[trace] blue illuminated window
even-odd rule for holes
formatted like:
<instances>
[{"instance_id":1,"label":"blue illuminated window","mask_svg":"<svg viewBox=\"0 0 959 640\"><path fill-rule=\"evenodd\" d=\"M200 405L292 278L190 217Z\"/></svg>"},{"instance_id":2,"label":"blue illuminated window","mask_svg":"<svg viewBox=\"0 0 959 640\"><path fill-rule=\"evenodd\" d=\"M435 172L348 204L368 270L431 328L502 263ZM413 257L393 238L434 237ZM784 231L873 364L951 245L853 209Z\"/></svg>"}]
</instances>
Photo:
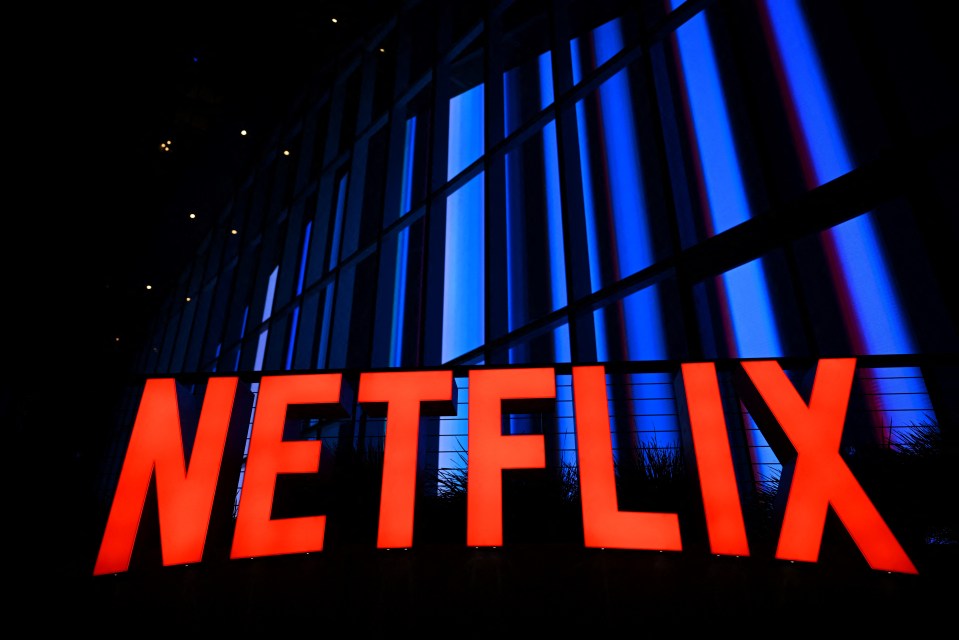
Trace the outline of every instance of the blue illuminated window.
<instances>
[{"instance_id":1,"label":"blue illuminated window","mask_svg":"<svg viewBox=\"0 0 959 640\"><path fill-rule=\"evenodd\" d=\"M274 296L279 266L274 268L269 277L267 291L263 309L262 320L265 323L271 316ZM254 370L261 371L268 337L268 329L263 329L259 334L256 354L255 359Z\"/></svg>"},{"instance_id":2,"label":"blue illuminated window","mask_svg":"<svg viewBox=\"0 0 959 640\"><path fill-rule=\"evenodd\" d=\"M484 86L480 84L450 99L449 108L449 131L447 179L451 179L481 156L484 148Z\"/></svg>"},{"instance_id":3,"label":"blue illuminated window","mask_svg":"<svg viewBox=\"0 0 959 640\"><path fill-rule=\"evenodd\" d=\"M595 310L593 314L596 339L597 362L620 360L655 360L668 358L667 343L662 321L659 286L655 285L637 291L614 303Z\"/></svg>"},{"instance_id":4,"label":"blue illuminated window","mask_svg":"<svg viewBox=\"0 0 959 640\"><path fill-rule=\"evenodd\" d=\"M324 293L324 303L322 321L320 328L320 340L317 355L316 367L321 369L326 367L329 343L329 334L331 330L332 314L334 291L334 285L331 281L325 288Z\"/></svg>"},{"instance_id":5,"label":"blue illuminated window","mask_svg":"<svg viewBox=\"0 0 959 640\"><path fill-rule=\"evenodd\" d=\"M685 108L693 136L694 154L707 236L718 234L744 222L752 216L722 84L705 13L701 12L691 18L676 31L675 40L680 66L679 72L685 91ZM742 265L725 273L714 282L720 307L717 311L726 326L726 348L732 357L775 357L783 354L774 311L767 288L765 268L761 258ZM673 0L673 9L682 3Z\"/></svg>"},{"instance_id":6,"label":"blue illuminated window","mask_svg":"<svg viewBox=\"0 0 959 640\"><path fill-rule=\"evenodd\" d=\"M781 62L780 67L785 78L787 108L797 115L801 130L796 132L798 152L809 160L803 163L807 185L813 188L849 172L853 165L843 132L815 46L799 4L794 0L762 1L760 5L762 17L770 25L774 40L770 45ZM847 326L858 353L913 353L913 340L900 307L871 215L865 214L830 229L822 238L826 251L832 254L833 275L846 298L844 303L849 309Z\"/></svg>"},{"instance_id":7,"label":"blue illuminated window","mask_svg":"<svg viewBox=\"0 0 959 640\"><path fill-rule=\"evenodd\" d=\"M447 362L481 345L484 341L485 313L484 297L485 281L484 175L481 173L447 198L443 314L442 349L441 357L443 362Z\"/></svg>"},{"instance_id":8,"label":"blue illuminated window","mask_svg":"<svg viewBox=\"0 0 959 640\"><path fill-rule=\"evenodd\" d=\"M340 245L340 238L342 229L348 178L350 174L345 174L338 180L337 187L336 203L334 215L334 225L330 253L329 270L335 268L339 261Z\"/></svg>"},{"instance_id":9,"label":"blue illuminated window","mask_svg":"<svg viewBox=\"0 0 959 640\"><path fill-rule=\"evenodd\" d=\"M798 2L794 0L763 1L759 3L761 17L769 27L771 49L778 58L786 108L796 116L800 127L793 132L807 187L814 188L849 172L854 166L815 44ZM826 253L847 331L856 354L914 353L915 345L887 263L872 213L865 213L821 233L820 239ZM873 407L874 424L885 429L895 414L896 383L877 376L873 382L874 392L867 395ZM910 369L902 379L921 379L918 369Z\"/></svg>"},{"instance_id":10,"label":"blue illuminated window","mask_svg":"<svg viewBox=\"0 0 959 640\"><path fill-rule=\"evenodd\" d=\"M516 67L507 70L503 76L504 122L505 135L511 134L531 117L551 104L554 100L552 80L552 62L551 51L546 51Z\"/></svg>"},{"instance_id":11,"label":"blue illuminated window","mask_svg":"<svg viewBox=\"0 0 959 640\"><path fill-rule=\"evenodd\" d=\"M563 227L555 123L549 122L540 134L510 152L505 156L506 210L506 243L508 315L508 329L513 330L546 313L562 308L567 303Z\"/></svg>"},{"instance_id":12,"label":"blue illuminated window","mask_svg":"<svg viewBox=\"0 0 959 640\"><path fill-rule=\"evenodd\" d=\"M305 227L303 240L301 248L301 256L298 274L295 297L302 295L306 269L312 224L311 220ZM288 340L288 344L285 368L288 370L292 368L294 349L297 333L300 308L300 304L298 301L293 310Z\"/></svg>"},{"instance_id":13,"label":"blue illuminated window","mask_svg":"<svg viewBox=\"0 0 959 640\"><path fill-rule=\"evenodd\" d=\"M409 226L400 231L397 237L396 265L394 274L391 330L390 345L390 366L402 366L405 309L407 274L407 267L409 248Z\"/></svg>"},{"instance_id":14,"label":"blue illuminated window","mask_svg":"<svg viewBox=\"0 0 959 640\"><path fill-rule=\"evenodd\" d=\"M417 123L417 119L415 115L406 121L404 140L403 166L399 214L402 215L410 210L412 202L413 181L415 157L415 147Z\"/></svg>"}]
</instances>

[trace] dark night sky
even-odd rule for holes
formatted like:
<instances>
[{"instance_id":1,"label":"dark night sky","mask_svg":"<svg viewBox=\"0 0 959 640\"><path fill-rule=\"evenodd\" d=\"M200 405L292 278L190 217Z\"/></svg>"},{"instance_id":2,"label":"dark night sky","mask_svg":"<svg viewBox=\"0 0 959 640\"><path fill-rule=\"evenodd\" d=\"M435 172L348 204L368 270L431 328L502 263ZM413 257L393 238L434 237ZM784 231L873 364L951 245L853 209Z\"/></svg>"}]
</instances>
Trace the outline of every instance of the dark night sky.
<instances>
[{"instance_id":1,"label":"dark night sky","mask_svg":"<svg viewBox=\"0 0 959 640\"><path fill-rule=\"evenodd\" d=\"M121 18L86 12L60 16L54 28L25 19L23 24L38 28L41 45L11 65L7 91L18 117L13 118L19 160L8 174L9 184L24 192L23 204L13 206L6 264L9 308L5 318L19 337L12 350L16 370L37 373L61 370L65 365L93 377L127 372L150 329L150 323L229 197L229 193L245 178L286 107L314 72L326 66L399 3L339 0L296 4L273 3L259 12L158 5ZM162 152L159 143L172 140L171 152Z\"/></svg>"},{"instance_id":2,"label":"dark night sky","mask_svg":"<svg viewBox=\"0 0 959 640\"><path fill-rule=\"evenodd\" d=\"M97 212L90 244L95 247L88 284L99 289L98 307L104 312L98 337L114 347L116 337L131 348L137 348L160 302L170 291L231 192L245 176L286 105L315 71L326 65L363 30L357 16L371 17L374 11L362 12L365 2L316 2L294 9L271 5L269 13L224 16L222 12L188 13L178 20L145 19L139 28L97 45L91 66L103 69L96 94L109 97L101 107L94 106L94 117L101 119L102 161L91 177L93 192L89 208ZM172 152L162 152L159 143L172 140ZM199 215L194 221L187 217L190 210ZM251 132L245 138L239 133L244 127Z\"/></svg>"}]
</instances>

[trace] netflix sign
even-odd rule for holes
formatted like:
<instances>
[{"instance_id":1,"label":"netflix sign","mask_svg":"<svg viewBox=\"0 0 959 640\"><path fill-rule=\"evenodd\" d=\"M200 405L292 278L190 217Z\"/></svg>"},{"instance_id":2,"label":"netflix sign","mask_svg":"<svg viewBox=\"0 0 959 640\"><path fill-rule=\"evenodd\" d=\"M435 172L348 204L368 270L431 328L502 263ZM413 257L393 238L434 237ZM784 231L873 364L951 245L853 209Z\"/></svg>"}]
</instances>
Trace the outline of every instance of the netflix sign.
<instances>
[{"instance_id":1,"label":"netflix sign","mask_svg":"<svg viewBox=\"0 0 959 640\"><path fill-rule=\"evenodd\" d=\"M777 559L817 563L828 511L832 509L871 569L916 575L917 569L839 451L856 368L855 358L820 359L807 402L776 360L739 361L735 366L749 386L750 411L766 416L759 426L789 444L793 459L784 460L780 492L786 496L775 553ZM245 425L236 419L239 377L209 377L188 457L174 378L153 378L145 384L93 570L94 576L127 572L151 483L155 482L162 561L164 566L201 563L215 505L227 504L215 497L236 489L220 479L229 431ZM263 376L260 380L242 487L232 531L231 559L323 552L328 515L276 518L272 514L278 478L285 474L316 474L320 471L322 440L285 440L284 425L290 412L307 408L346 411L342 373L311 373ZM503 471L546 468L545 436L538 434L503 434L502 415L555 402L557 371L553 367L513 368L475 367L469 373L466 535L462 544L477 547L503 546ZM455 415L456 388L452 369L364 372L359 374L356 401L369 415L386 416L376 548L411 548L413 541L421 415ZM584 546L588 547L683 552L679 514L619 509L604 366L571 366L573 412ZM750 556L750 548L715 364L683 363L680 372L696 472L710 552L717 555Z\"/></svg>"}]
</instances>

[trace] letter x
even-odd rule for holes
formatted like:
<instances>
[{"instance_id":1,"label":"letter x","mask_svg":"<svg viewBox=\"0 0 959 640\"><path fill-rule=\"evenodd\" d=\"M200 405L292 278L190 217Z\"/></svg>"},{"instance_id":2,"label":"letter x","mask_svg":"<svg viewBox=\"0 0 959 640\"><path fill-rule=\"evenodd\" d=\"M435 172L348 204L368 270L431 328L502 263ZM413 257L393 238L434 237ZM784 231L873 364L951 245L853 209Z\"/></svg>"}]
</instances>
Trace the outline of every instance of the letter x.
<instances>
[{"instance_id":1,"label":"letter x","mask_svg":"<svg viewBox=\"0 0 959 640\"><path fill-rule=\"evenodd\" d=\"M794 447L797 455L776 554L776 558L815 562L818 558L828 507L832 507L871 567L875 569L914 574L918 572L840 455L839 449L855 368L855 359L821 359L817 370L808 407L777 362L771 361L742 362L746 373Z\"/></svg>"}]
</instances>

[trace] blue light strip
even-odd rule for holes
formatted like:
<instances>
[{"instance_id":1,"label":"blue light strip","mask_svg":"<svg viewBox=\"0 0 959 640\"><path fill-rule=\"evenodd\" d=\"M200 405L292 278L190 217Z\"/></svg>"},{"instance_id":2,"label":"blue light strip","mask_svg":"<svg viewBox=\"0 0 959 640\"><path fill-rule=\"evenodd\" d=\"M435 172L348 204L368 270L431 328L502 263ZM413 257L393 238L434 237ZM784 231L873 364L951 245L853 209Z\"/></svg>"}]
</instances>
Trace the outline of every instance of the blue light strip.
<instances>
[{"instance_id":1,"label":"blue light strip","mask_svg":"<svg viewBox=\"0 0 959 640\"><path fill-rule=\"evenodd\" d=\"M600 67L623 49L623 43L619 18L615 18L594 29L592 35L594 40L595 54L595 64L594 69Z\"/></svg>"},{"instance_id":2,"label":"blue light strip","mask_svg":"<svg viewBox=\"0 0 959 640\"><path fill-rule=\"evenodd\" d=\"M765 4L776 39L775 44L779 51L788 83L794 97L802 97L796 101L796 111L807 140L814 165L816 185L823 184L850 171L853 167L823 72L816 53L816 47L797 3L792 0L776 0Z\"/></svg>"},{"instance_id":3,"label":"blue light strip","mask_svg":"<svg viewBox=\"0 0 959 640\"><path fill-rule=\"evenodd\" d=\"M815 44L798 3L791 0L761 3L773 48L778 50L780 66L777 70L793 115L801 131L794 131L804 161L807 186L814 188L849 172L854 168L825 76L816 52ZM821 236L829 260L849 335L857 352L871 354L898 353L915 353L915 343L897 294L871 214L866 213L834 227ZM865 391L881 441L894 445L894 437L898 432L891 425L916 425L935 413L931 411L902 411L897 408L901 383L897 378L876 378L873 389ZM917 368L904 368L899 373L922 384L921 371Z\"/></svg>"},{"instance_id":4,"label":"blue light strip","mask_svg":"<svg viewBox=\"0 0 959 640\"><path fill-rule=\"evenodd\" d=\"M593 203L594 194L589 163L590 154L586 123L585 104L581 101L576 104L577 126L579 140L585 226L591 288L594 292L600 288L602 281L600 259L600 250L596 225L595 209ZM605 309L601 308L594 311L594 327L597 361L602 362L608 360L608 344L606 332Z\"/></svg>"},{"instance_id":5,"label":"blue light strip","mask_svg":"<svg viewBox=\"0 0 959 640\"><path fill-rule=\"evenodd\" d=\"M707 192L712 236L748 220L751 216L723 91L704 12L700 13L681 26L676 32L693 126L698 143L704 180ZM673 8L681 4L682 0L673 0Z\"/></svg>"},{"instance_id":6,"label":"blue light strip","mask_svg":"<svg viewBox=\"0 0 959 640\"><path fill-rule=\"evenodd\" d=\"M656 287L652 286L638 291L628 296L622 300L624 311L626 327L626 342L628 358L632 360L655 360L668 358L665 336L663 330L658 292Z\"/></svg>"},{"instance_id":7,"label":"blue light strip","mask_svg":"<svg viewBox=\"0 0 959 640\"><path fill-rule=\"evenodd\" d=\"M397 249L394 276L390 352L390 365L397 367L402 365L402 358L408 254L409 227L401 230L397 236ZM404 159L400 213L401 216L411 209L412 186L415 154L416 115L407 120L404 143Z\"/></svg>"},{"instance_id":8,"label":"blue light strip","mask_svg":"<svg viewBox=\"0 0 959 640\"><path fill-rule=\"evenodd\" d=\"M794 0L767 0L764 4L782 62L782 66L815 175L806 177L812 188L849 172L853 167L842 132L841 125L830 95L827 82L816 54L816 48L799 6ZM854 314L861 347L866 353L913 353L915 349L912 336L906 325L871 217L867 213L835 227L829 232L838 255L842 274L833 274L844 279Z\"/></svg>"},{"instance_id":9,"label":"blue light strip","mask_svg":"<svg viewBox=\"0 0 959 640\"><path fill-rule=\"evenodd\" d=\"M292 369L292 364L297 331L298 329L298 319L300 310L300 306L298 305L294 307L292 316L290 334L289 332L288 346L285 367L286 371Z\"/></svg>"},{"instance_id":10,"label":"blue light strip","mask_svg":"<svg viewBox=\"0 0 959 640\"><path fill-rule=\"evenodd\" d=\"M512 153L507 153L504 158L505 213L505 243L507 303L507 326L510 331L516 326L515 307L523 303L522 296L522 284L514 285L513 245L514 243L512 230L513 224L513 209L512 205L513 195L511 176L513 170ZM506 133L511 131L510 87L516 70L507 73L503 83L504 115L504 125ZM514 363L514 349L509 350L509 363Z\"/></svg>"},{"instance_id":11,"label":"blue light strip","mask_svg":"<svg viewBox=\"0 0 959 640\"><path fill-rule=\"evenodd\" d=\"M485 327L484 308L485 275L484 174L481 173L447 198L442 345L442 361L447 362L483 344Z\"/></svg>"},{"instance_id":12,"label":"blue light strip","mask_svg":"<svg viewBox=\"0 0 959 640\"><path fill-rule=\"evenodd\" d=\"M319 370L325 368L328 348L334 288L333 283L329 283L326 288L324 303L323 320L320 331L320 342L316 366Z\"/></svg>"},{"instance_id":13,"label":"blue light strip","mask_svg":"<svg viewBox=\"0 0 959 640\"><path fill-rule=\"evenodd\" d=\"M858 333L860 344L858 348L866 353L915 353L912 336L907 327L870 216L866 214L847 221L828 230L838 254L842 274L833 274L846 282L846 291L853 306L855 326L850 328Z\"/></svg>"},{"instance_id":14,"label":"blue light strip","mask_svg":"<svg viewBox=\"0 0 959 640\"><path fill-rule=\"evenodd\" d=\"M544 125L543 134L547 220L547 229L550 259L551 295L552 311L567 305L567 298L565 275L565 265L559 164L555 120ZM554 101L552 78L551 53L548 51L539 57L540 91L540 105L543 110Z\"/></svg>"},{"instance_id":15,"label":"blue light strip","mask_svg":"<svg viewBox=\"0 0 959 640\"><path fill-rule=\"evenodd\" d=\"M505 72L503 81L504 127L504 132L506 136L512 133L513 128L517 123L512 122L514 119L511 114L513 107L511 103L511 86L515 85L520 71L518 67Z\"/></svg>"},{"instance_id":16,"label":"blue light strip","mask_svg":"<svg viewBox=\"0 0 959 640\"><path fill-rule=\"evenodd\" d=\"M720 233L749 219L751 215L719 74L704 12L692 18L677 30L676 36L685 83L692 127L696 137L706 198L704 205L708 210L707 224L710 235ZM727 298L729 315L732 325L727 340L732 355L739 357L778 357L782 355L782 348L761 260L755 260L723 274L721 282ZM672 0L673 9L682 4L681 0Z\"/></svg>"},{"instance_id":17,"label":"blue light strip","mask_svg":"<svg viewBox=\"0 0 959 640\"><path fill-rule=\"evenodd\" d=\"M582 64L580 48L581 48L581 42L579 38L574 38L570 43L570 48L573 86L577 84L582 80L581 71L581 64Z\"/></svg>"},{"instance_id":18,"label":"blue light strip","mask_svg":"<svg viewBox=\"0 0 959 640\"><path fill-rule=\"evenodd\" d=\"M480 84L450 99L449 116L448 181L481 156L484 148L484 85Z\"/></svg>"},{"instance_id":19,"label":"blue light strip","mask_svg":"<svg viewBox=\"0 0 959 640\"><path fill-rule=\"evenodd\" d=\"M312 225L312 221L309 221L304 230L304 236L301 249L301 258L295 295L299 297L302 293L308 254L308 250ZM289 371L292 367L294 349L298 328L298 319L300 306L298 302L293 311L289 335L285 368Z\"/></svg>"},{"instance_id":20,"label":"blue light strip","mask_svg":"<svg viewBox=\"0 0 959 640\"><path fill-rule=\"evenodd\" d=\"M611 192L611 203L616 239L617 276L621 278L630 275L651 264L653 259L646 212L645 199L642 189L642 172L635 128L632 116L630 92L626 70L618 73L598 88L602 115L603 131L606 153L605 163L609 188Z\"/></svg>"},{"instance_id":21,"label":"blue light strip","mask_svg":"<svg viewBox=\"0 0 959 640\"><path fill-rule=\"evenodd\" d=\"M268 330L264 329L259 335L256 354L255 358L254 369L256 371L262 370L262 366L265 353L265 349L267 341Z\"/></svg>"},{"instance_id":22,"label":"blue light strip","mask_svg":"<svg viewBox=\"0 0 959 640\"><path fill-rule=\"evenodd\" d=\"M552 75L551 52L548 50L538 57L539 82L540 92L540 108L544 109L554 102L554 95L552 81Z\"/></svg>"},{"instance_id":23,"label":"blue light strip","mask_svg":"<svg viewBox=\"0 0 959 640\"><path fill-rule=\"evenodd\" d=\"M247 304L244 308L241 325L240 335L241 340L245 334L245 331L248 318L249 307Z\"/></svg>"},{"instance_id":24,"label":"blue light strip","mask_svg":"<svg viewBox=\"0 0 959 640\"><path fill-rule=\"evenodd\" d=\"M636 272L653 262L652 242L649 233L637 134L633 118L631 93L627 73L624 69L602 84L597 91L601 143L604 153L605 183L614 233L613 278L618 279ZM655 288L631 295L622 302L626 322L625 335L621 336L631 359L657 359L665 357L666 351L659 300ZM591 155L587 132L585 102L576 105L583 182L587 243L592 291L599 291L606 283L602 280L601 257L609 254L609 248L600 245L600 223L594 203L594 178L591 174L589 159ZM596 29L592 34L595 65L600 66L623 49L623 41L619 20L614 20ZM610 356L606 325L606 308L594 311L597 357L601 362ZM577 42L573 48L575 64L579 65L579 46Z\"/></svg>"},{"instance_id":25,"label":"blue light strip","mask_svg":"<svg viewBox=\"0 0 959 640\"><path fill-rule=\"evenodd\" d=\"M394 272L393 309L391 332L390 366L398 367L402 365L402 355L407 272L409 233L409 226L400 231L397 237L397 245L396 264Z\"/></svg>"},{"instance_id":26,"label":"blue light strip","mask_svg":"<svg viewBox=\"0 0 959 640\"><path fill-rule=\"evenodd\" d=\"M591 33L586 36L587 41L592 40L594 59L589 61L591 63L587 71L595 70L622 50L623 46L620 23L620 19L616 18L595 28ZM576 38L570 41L571 49L571 57L573 81L574 85L579 83L583 76L583 61L581 55L582 39Z\"/></svg>"},{"instance_id":27,"label":"blue light strip","mask_svg":"<svg viewBox=\"0 0 959 640\"><path fill-rule=\"evenodd\" d=\"M772 310L773 306L766 286L762 262L757 259L726 272L722 276L736 349L736 354L740 357L778 357L783 355L778 331Z\"/></svg>"},{"instance_id":28,"label":"blue light strip","mask_svg":"<svg viewBox=\"0 0 959 640\"><path fill-rule=\"evenodd\" d=\"M580 153L585 228L591 287L592 292L598 290L601 286L601 269L599 260L600 252L593 203L594 194L589 163L590 155L586 121L585 105L582 100L576 103L577 130ZM600 362L606 359L607 344L603 309L598 309L594 314L594 318L597 358Z\"/></svg>"},{"instance_id":29,"label":"blue light strip","mask_svg":"<svg viewBox=\"0 0 959 640\"><path fill-rule=\"evenodd\" d=\"M446 222L443 319L441 358L446 362L482 344L485 336L484 302L485 280L485 214L484 174L481 173L447 198ZM448 179L453 177L482 154L484 146L484 86L480 84L450 99L449 131Z\"/></svg>"},{"instance_id":30,"label":"blue light strip","mask_svg":"<svg viewBox=\"0 0 959 640\"><path fill-rule=\"evenodd\" d=\"M262 322L267 321L271 316L279 267L277 265L271 273L268 279L268 283L262 315Z\"/></svg>"},{"instance_id":31,"label":"blue light strip","mask_svg":"<svg viewBox=\"0 0 959 640\"><path fill-rule=\"evenodd\" d=\"M550 257L550 283L552 310L557 310L567 305L567 298L561 196L555 121L551 121L544 127L543 134L546 191L547 229ZM570 350L568 326L565 325L554 331L554 355L557 361L570 361Z\"/></svg>"},{"instance_id":32,"label":"blue light strip","mask_svg":"<svg viewBox=\"0 0 959 640\"><path fill-rule=\"evenodd\" d=\"M270 317L272 309L279 266L276 266L269 276L267 289L262 316L262 322L266 322ZM264 329L259 335L256 355L255 357L254 370L258 371L262 369L262 365L265 353L268 333L269 329Z\"/></svg>"},{"instance_id":33,"label":"blue light strip","mask_svg":"<svg viewBox=\"0 0 959 640\"><path fill-rule=\"evenodd\" d=\"M415 151L416 119L415 115L407 120L406 124L404 144L404 157L403 174L401 189L401 198L399 215L401 216L410 210L411 206L413 173L414 169Z\"/></svg>"},{"instance_id":34,"label":"blue light strip","mask_svg":"<svg viewBox=\"0 0 959 640\"><path fill-rule=\"evenodd\" d=\"M345 203L347 180L349 174L345 174L338 183L333 235L330 254L329 269L332 270L337 265L339 257L339 249L341 230Z\"/></svg>"},{"instance_id":35,"label":"blue light strip","mask_svg":"<svg viewBox=\"0 0 959 640\"><path fill-rule=\"evenodd\" d=\"M301 249L301 256L296 292L297 297L302 294L308 255L308 250L311 233L312 221L309 221L306 226L304 232L304 237Z\"/></svg>"}]
</instances>

